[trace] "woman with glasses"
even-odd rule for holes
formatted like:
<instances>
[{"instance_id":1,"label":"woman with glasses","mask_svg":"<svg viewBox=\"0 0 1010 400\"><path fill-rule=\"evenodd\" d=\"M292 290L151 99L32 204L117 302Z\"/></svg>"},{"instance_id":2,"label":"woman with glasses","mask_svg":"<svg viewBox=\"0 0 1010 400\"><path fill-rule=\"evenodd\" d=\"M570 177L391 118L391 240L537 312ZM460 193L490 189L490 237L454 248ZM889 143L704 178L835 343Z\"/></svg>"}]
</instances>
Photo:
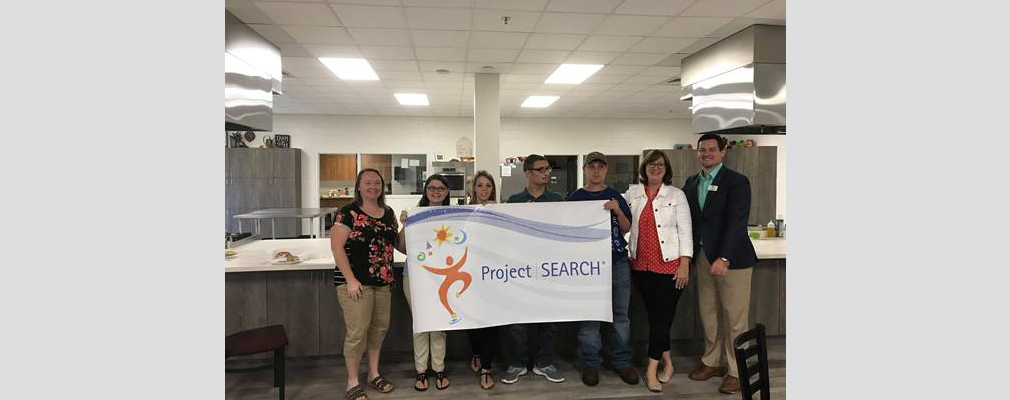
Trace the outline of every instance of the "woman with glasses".
<instances>
[{"instance_id":1,"label":"woman with glasses","mask_svg":"<svg viewBox=\"0 0 1010 400\"><path fill-rule=\"evenodd\" d=\"M472 352L470 367L473 372L480 374L480 386L485 390L491 389L495 384L491 372L493 359L497 349L497 327L487 327L486 328L472 329L468 331ZM491 174L483 170L476 173L472 185L471 204L482 205L496 203L496 194L495 181Z\"/></svg>"},{"instance_id":2,"label":"woman with glasses","mask_svg":"<svg viewBox=\"0 0 1010 400\"><path fill-rule=\"evenodd\" d=\"M445 372L446 332L442 331L414 333L413 338L414 361L417 374L414 388L418 391L424 391L429 388L427 372L429 357L431 361L431 367L435 372L436 388L440 390L446 389L449 385L449 381ZM448 179L439 174L433 174L426 179L424 186L424 191L418 205L419 207L436 206L445 206L450 204L448 193ZM407 267L403 272L403 290L409 306L411 301L410 288ZM406 255L404 229L400 229L397 249ZM401 211L400 219L401 225L405 226L407 215L406 211Z\"/></svg>"},{"instance_id":3,"label":"woman with glasses","mask_svg":"<svg viewBox=\"0 0 1010 400\"><path fill-rule=\"evenodd\" d=\"M652 150L646 154L639 169L641 183L631 186L625 194L632 212L632 218L629 245L633 281L642 294L649 321L648 364L646 374L646 383L649 391L662 392L662 384L670 380L674 372L670 351L670 331L678 300L688 281L690 263L693 252L691 214L687 198L682 190L672 185L672 174L668 157L660 150ZM661 359L663 364L662 372L658 372Z\"/></svg>"}]
</instances>

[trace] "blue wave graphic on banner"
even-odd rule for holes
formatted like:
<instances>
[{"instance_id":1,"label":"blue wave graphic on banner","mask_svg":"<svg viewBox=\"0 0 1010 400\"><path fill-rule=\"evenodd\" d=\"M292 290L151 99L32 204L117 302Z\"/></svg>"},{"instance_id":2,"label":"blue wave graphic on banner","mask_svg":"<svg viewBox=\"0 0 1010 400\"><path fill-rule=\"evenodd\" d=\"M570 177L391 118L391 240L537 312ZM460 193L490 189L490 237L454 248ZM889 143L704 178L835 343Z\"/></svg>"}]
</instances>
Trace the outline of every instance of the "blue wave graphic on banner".
<instances>
[{"instance_id":1,"label":"blue wave graphic on banner","mask_svg":"<svg viewBox=\"0 0 1010 400\"><path fill-rule=\"evenodd\" d=\"M590 228L604 221L585 226L570 226L547 223L519 218L481 208L439 208L425 210L407 218L407 225L434 218L450 221L469 221L493 226L541 238L567 242L588 242L611 238L611 233L609 229Z\"/></svg>"}]
</instances>

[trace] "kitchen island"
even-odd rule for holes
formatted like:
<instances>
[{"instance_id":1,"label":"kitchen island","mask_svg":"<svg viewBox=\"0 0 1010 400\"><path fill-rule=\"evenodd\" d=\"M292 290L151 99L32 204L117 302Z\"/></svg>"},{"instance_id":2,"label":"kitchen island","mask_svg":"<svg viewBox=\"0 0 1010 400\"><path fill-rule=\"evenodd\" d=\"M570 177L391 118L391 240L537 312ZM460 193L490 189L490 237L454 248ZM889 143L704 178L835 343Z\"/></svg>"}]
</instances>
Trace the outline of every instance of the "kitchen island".
<instances>
[{"instance_id":1,"label":"kitchen island","mask_svg":"<svg viewBox=\"0 0 1010 400\"><path fill-rule=\"evenodd\" d=\"M328 239L256 240L236 248L237 256L225 262L226 298L226 334L273 324L284 324L289 339L288 356L310 356L343 354L344 325L333 282L334 263ZM760 260L753 273L751 301L750 323L764 323L769 335L785 335L785 239L752 240ZM383 347L383 352L412 353L411 316L400 282L403 264L397 261L394 266L397 281L392 289L391 322ZM691 280L679 303L671 334L672 339L702 339L703 332L697 310L696 279ZM647 319L638 290L632 290L631 307L632 337L636 361L644 360L648 337ZM557 337L556 354L566 358L577 358L576 323L561 323ZM464 359L470 356L470 346L464 331L451 331L447 343L447 356L452 359ZM295 264L271 264L271 256L277 250L290 251L304 259ZM509 346L506 333L501 331L500 350ZM687 353L694 350L674 348Z\"/></svg>"}]
</instances>

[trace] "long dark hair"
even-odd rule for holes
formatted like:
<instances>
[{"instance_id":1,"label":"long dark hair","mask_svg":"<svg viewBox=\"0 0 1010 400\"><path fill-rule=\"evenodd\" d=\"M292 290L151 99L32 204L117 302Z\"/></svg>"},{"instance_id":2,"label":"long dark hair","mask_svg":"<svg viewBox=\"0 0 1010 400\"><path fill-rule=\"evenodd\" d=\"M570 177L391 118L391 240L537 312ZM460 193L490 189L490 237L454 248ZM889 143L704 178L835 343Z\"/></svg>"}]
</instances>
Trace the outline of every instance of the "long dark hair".
<instances>
[{"instance_id":1,"label":"long dark hair","mask_svg":"<svg viewBox=\"0 0 1010 400\"><path fill-rule=\"evenodd\" d=\"M476 186L478 177L483 177L487 179L491 182L492 189L490 194L489 201L497 201L496 192L496 185L495 181L493 177L490 173L485 170L481 170L475 174L472 182L471 193L471 204L477 204L476 191Z\"/></svg>"},{"instance_id":2,"label":"long dark hair","mask_svg":"<svg viewBox=\"0 0 1010 400\"><path fill-rule=\"evenodd\" d=\"M431 181L436 180L440 181L446 188L447 191L442 203L437 205L450 205L450 197L448 193L448 189L449 185L447 178L440 174L433 174L427 178L424 184L423 189L422 196L417 206L427 206L431 205L428 196L428 186Z\"/></svg>"},{"instance_id":3,"label":"long dark hair","mask_svg":"<svg viewBox=\"0 0 1010 400\"><path fill-rule=\"evenodd\" d=\"M665 172L662 181L664 185L672 185L672 168L669 159L665 153L655 149L648 152L642 160L639 170L641 183L646 186L648 185L648 177L646 171L648 164L660 158L664 161L665 167Z\"/></svg>"},{"instance_id":4,"label":"long dark hair","mask_svg":"<svg viewBox=\"0 0 1010 400\"><path fill-rule=\"evenodd\" d=\"M382 187L380 191L380 195L377 200L378 206L385 208L385 181L381 174L378 170L371 168L361 169L357 175L354 186L355 190L354 197L354 201L359 207L363 205L363 200L360 194L360 184L363 174L367 172L373 172L379 176L382 183Z\"/></svg>"}]
</instances>

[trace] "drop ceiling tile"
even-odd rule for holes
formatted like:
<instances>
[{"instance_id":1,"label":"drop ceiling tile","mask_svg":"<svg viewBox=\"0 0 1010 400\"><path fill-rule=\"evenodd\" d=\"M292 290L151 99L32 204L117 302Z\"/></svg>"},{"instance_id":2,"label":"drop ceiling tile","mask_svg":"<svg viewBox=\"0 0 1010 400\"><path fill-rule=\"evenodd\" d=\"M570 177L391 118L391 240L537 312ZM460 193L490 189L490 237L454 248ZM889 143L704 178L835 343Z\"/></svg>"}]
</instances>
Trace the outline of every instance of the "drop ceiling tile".
<instances>
[{"instance_id":1,"label":"drop ceiling tile","mask_svg":"<svg viewBox=\"0 0 1010 400\"><path fill-rule=\"evenodd\" d=\"M619 65L635 65L650 66L661 60L665 59L670 54L666 53L632 53L625 53L613 61L612 64Z\"/></svg>"},{"instance_id":2,"label":"drop ceiling tile","mask_svg":"<svg viewBox=\"0 0 1010 400\"><path fill-rule=\"evenodd\" d=\"M544 13L540 20L536 26L535 32L544 33L589 34L604 21L606 15L592 14L552 13Z\"/></svg>"},{"instance_id":3,"label":"drop ceiling tile","mask_svg":"<svg viewBox=\"0 0 1010 400\"><path fill-rule=\"evenodd\" d=\"M747 14L747 17L773 19L786 20L786 0L776 0L766 4L755 10Z\"/></svg>"},{"instance_id":4,"label":"drop ceiling tile","mask_svg":"<svg viewBox=\"0 0 1010 400\"><path fill-rule=\"evenodd\" d=\"M453 30L467 30L471 27L473 10L464 8L438 8L416 7L409 7L405 9L409 26L413 29L430 29Z\"/></svg>"},{"instance_id":5,"label":"drop ceiling tile","mask_svg":"<svg viewBox=\"0 0 1010 400\"><path fill-rule=\"evenodd\" d=\"M549 75L543 74L508 74L502 81L509 82L532 82L543 83Z\"/></svg>"},{"instance_id":6,"label":"drop ceiling tile","mask_svg":"<svg viewBox=\"0 0 1010 400\"><path fill-rule=\"evenodd\" d=\"M582 83L584 84L574 85L573 89L577 91L605 91L615 86L611 84L592 84Z\"/></svg>"},{"instance_id":7,"label":"drop ceiling tile","mask_svg":"<svg viewBox=\"0 0 1010 400\"><path fill-rule=\"evenodd\" d=\"M638 76L635 76L628 79L621 83L634 84L644 84L648 85L657 84L664 82L672 76L659 76L642 75Z\"/></svg>"},{"instance_id":8,"label":"drop ceiling tile","mask_svg":"<svg viewBox=\"0 0 1010 400\"><path fill-rule=\"evenodd\" d=\"M531 32L541 14L540 12L508 10L477 9L474 13L473 30L496 31L523 32ZM506 26L502 20L502 16L507 16L511 19Z\"/></svg>"},{"instance_id":9,"label":"drop ceiling tile","mask_svg":"<svg viewBox=\"0 0 1010 400\"><path fill-rule=\"evenodd\" d=\"M464 71L466 65L464 62L442 61L419 61L418 63L422 72L434 72L439 69L445 69L451 72L460 72Z\"/></svg>"},{"instance_id":10,"label":"drop ceiling tile","mask_svg":"<svg viewBox=\"0 0 1010 400\"><path fill-rule=\"evenodd\" d=\"M333 76L333 74L320 62L315 58L289 57L282 57L282 61L283 69L289 72L299 78Z\"/></svg>"},{"instance_id":11,"label":"drop ceiling tile","mask_svg":"<svg viewBox=\"0 0 1010 400\"><path fill-rule=\"evenodd\" d=\"M364 5L397 6L400 4L400 0L327 0L331 3L354 4ZM301 0L288 0L291 1L303 1Z\"/></svg>"},{"instance_id":12,"label":"drop ceiling tile","mask_svg":"<svg viewBox=\"0 0 1010 400\"><path fill-rule=\"evenodd\" d=\"M343 28L339 27L305 26L283 26L283 31L299 43L324 44L354 45L355 43Z\"/></svg>"},{"instance_id":13,"label":"drop ceiling tile","mask_svg":"<svg viewBox=\"0 0 1010 400\"><path fill-rule=\"evenodd\" d=\"M421 81L422 79L420 72L412 71L380 71L376 73L382 81L391 80L408 80Z\"/></svg>"},{"instance_id":14,"label":"drop ceiling tile","mask_svg":"<svg viewBox=\"0 0 1010 400\"><path fill-rule=\"evenodd\" d=\"M406 46L414 46L408 30L400 29L362 28L347 28L351 36L358 45Z\"/></svg>"},{"instance_id":15,"label":"drop ceiling tile","mask_svg":"<svg viewBox=\"0 0 1010 400\"><path fill-rule=\"evenodd\" d=\"M516 49L492 49L472 48L468 50L467 60L473 62L513 62L520 51Z\"/></svg>"},{"instance_id":16,"label":"drop ceiling tile","mask_svg":"<svg viewBox=\"0 0 1010 400\"><path fill-rule=\"evenodd\" d=\"M638 75L645 76L665 76L663 77L679 76L681 72L681 68L677 67L653 66L654 67L649 67L641 71Z\"/></svg>"},{"instance_id":17,"label":"drop ceiling tile","mask_svg":"<svg viewBox=\"0 0 1010 400\"><path fill-rule=\"evenodd\" d=\"M297 41L293 38L278 25L256 24L246 24L251 28L268 40L274 44L287 43L292 43Z\"/></svg>"},{"instance_id":18,"label":"drop ceiling tile","mask_svg":"<svg viewBox=\"0 0 1010 400\"><path fill-rule=\"evenodd\" d=\"M465 61L466 59L467 49L463 48L430 47L429 47L415 47L418 60L439 61Z\"/></svg>"},{"instance_id":19,"label":"drop ceiling tile","mask_svg":"<svg viewBox=\"0 0 1010 400\"><path fill-rule=\"evenodd\" d=\"M697 0L625 0L614 12L615 14L654 15L667 15L672 16L680 13Z\"/></svg>"},{"instance_id":20,"label":"drop ceiling tile","mask_svg":"<svg viewBox=\"0 0 1010 400\"><path fill-rule=\"evenodd\" d=\"M626 80L631 77L628 75L602 75L597 73L587 79L584 83L599 84L608 84L620 83Z\"/></svg>"},{"instance_id":21,"label":"drop ceiling tile","mask_svg":"<svg viewBox=\"0 0 1010 400\"><path fill-rule=\"evenodd\" d=\"M359 46L361 50L368 59L389 59L408 60L415 59L414 48L410 47L380 46Z\"/></svg>"},{"instance_id":22,"label":"drop ceiling tile","mask_svg":"<svg viewBox=\"0 0 1010 400\"><path fill-rule=\"evenodd\" d=\"M508 74L513 68L513 63L495 62L468 62L464 70L469 73L468 77L472 82L473 78L473 73L491 73ZM485 69L484 66L490 66L494 69Z\"/></svg>"},{"instance_id":23,"label":"drop ceiling tile","mask_svg":"<svg viewBox=\"0 0 1010 400\"><path fill-rule=\"evenodd\" d=\"M564 34L552 34L532 33L524 46L527 49L557 50L575 50L583 41L588 35Z\"/></svg>"},{"instance_id":24,"label":"drop ceiling tile","mask_svg":"<svg viewBox=\"0 0 1010 400\"><path fill-rule=\"evenodd\" d=\"M533 50L527 49L521 51L516 61L522 63L550 63L559 64L565 60L570 53L569 51L553 50Z\"/></svg>"},{"instance_id":25,"label":"drop ceiling tile","mask_svg":"<svg viewBox=\"0 0 1010 400\"><path fill-rule=\"evenodd\" d=\"M500 86L501 90L533 90L539 88L541 84L540 83L522 82L502 82Z\"/></svg>"},{"instance_id":26,"label":"drop ceiling tile","mask_svg":"<svg viewBox=\"0 0 1010 400\"><path fill-rule=\"evenodd\" d=\"M277 25L300 25L323 26L341 26L340 22L329 7L325 4L321 3L298 3L276 2L255 2L254 4Z\"/></svg>"},{"instance_id":27,"label":"drop ceiling tile","mask_svg":"<svg viewBox=\"0 0 1010 400\"><path fill-rule=\"evenodd\" d=\"M408 7L438 7L461 8L473 8L475 0L403 0L403 4Z\"/></svg>"},{"instance_id":28,"label":"drop ceiling tile","mask_svg":"<svg viewBox=\"0 0 1010 400\"><path fill-rule=\"evenodd\" d=\"M477 0L476 5L477 8L486 8L508 10L543 11L549 0Z\"/></svg>"},{"instance_id":29,"label":"drop ceiling tile","mask_svg":"<svg viewBox=\"0 0 1010 400\"><path fill-rule=\"evenodd\" d=\"M428 72L422 73L424 81L427 83L444 81L447 82L452 82L459 83L460 85L456 85L452 86L458 90L461 88L461 84L463 78L463 72L443 74Z\"/></svg>"},{"instance_id":30,"label":"drop ceiling tile","mask_svg":"<svg viewBox=\"0 0 1010 400\"><path fill-rule=\"evenodd\" d=\"M425 91L424 82L419 79L410 81L390 80L382 79L389 91L407 93L419 93Z\"/></svg>"},{"instance_id":31,"label":"drop ceiling tile","mask_svg":"<svg viewBox=\"0 0 1010 400\"><path fill-rule=\"evenodd\" d=\"M670 56L656 63L655 65L660 66L677 66L677 67L681 66L682 59L689 55L685 53L677 53Z\"/></svg>"},{"instance_id":32,"label":"drop ceiling tile","mask_svg":"<svg viewBox=\"0 0 1010 400\"><path fill-rule=\"evenodd\" d=\"M630 76L635 74L646 68L646 66L618 65L607 65L597 72L597 75L623 75Z\"/></svg>"},{"instance_id":33,"label":"drop ceiling tile","mask_svg":"<svg viewBox=\"0 0 1010 400\"><path fill-rule=\"evenodd\" d=\"M412 29L410 32L412 36L414 45L422 47L467 47L470 33L466 31L438 30L422 30Z\"/></svg>"},{"instance_id":34,"label":"drop ceiling tile","mask_svg":"<svg viewBox=\"0 0 1010 400\"><path fill-rule=\"evenodd\" d=\"M545 64L521 63L517 63L512 66L511 73L524 74L551 74L559 65L559 63Z\"/></svg>"},{"instance_id":35,"label":"drop ceiling tile","mask_svg":"<svg viewBox=\"0 0 1010 400\"><path fill-rule=\"evenodd\" d=\"M571 91L578 85L556 84L549 84L543 83L537 89L538 93L546 95L563 95Z\"/></svg>"},{"instance_id":36,"label":"drop ceiling tile","mask_svg":"<svg viewBox=\"0 0 1010 400\"><path fill-rule=\"evenodd\" d=\"M680 50L679 53L693 54L693 53L705 48L714 43L720 40L720 38L713 38L708 37L704 38L701 38L692 44Z\"/></svg>"},{"instance_id":37,"label":"drop ceiling tile","mask_svg":"<svg viewBox=\"0 0 1010 400\"><path fill-rule=\"evenodd\" d=\"M705 37L730 22L733 18L711 17L674 17L671 21L664 25L652 34L652 36L679 37Z\"/></svg>"},{"instance_id":38,"label":"drop ceiling tile","mask_svg":"<svg viewBox=\"0 0 1010 400\"><path fill-rule=\"evenodd\" d=\"M419 71L418 61L409 60L369 60L370 65L377 71Z\"/></svg>"},{"instance_id":39,"label":"drop ceiling tile","mask_svg":"<svg viewBox=\"0 0 1010 400\"><path fill-rule=\"evenodd\" d=\"M626 35L647 36L654 31L670 20L670 17L641 16L611 15L603 22L603 24L592 33L599 35Z\"/></svg>"},{"instance_id":40,"label":"drop ceiling tile","mask_svg":"<svg viewBox=\"0 0 1010 400\"><path fill-rule=\"evenodd\" d=\"M601 13L605 14L611 12L622 0L552 0L547 7L546 11L563 12L590 13Z\"/></svg>"},{"instance_id":41,"label":"drop ceiling tile","mask_svg":"<svg viewBox=\"0 0 1010 400\"><path fill-rule=\"evenodd\" d=\"M242 21L247 24L274 24L275 22L271 19L261 10L254 3L243 0L226 0L226 9L231 12Z\"/></svg>"},{"instance_id":42,"label":"drop ceiling tile","mask_svg":"<svg viewBox=\"0 0 1010 400\"><path fill-rule=\"evenodd\" d=\"M700 0L679 15L684 16L730 17L737 17L742 16L754 10L769 0Z\"/></svg>"},{"instance_id":43,"label":"drop ceiling tile","mask_svg":"<svg viewBox=\"0 0 1010 400\"><path fill-rule=\"evenodd\" d=\"M308 51L305 47L300 44L296 43L277 43L281 55L287 57L313 57L313 54Z\"/></svg>"},{"instance_id":44,"label":"drop ceiling tile","mask_svg":"<svg viewBox=\"0 0 1010 400\"><path fill-rule=\"evenodd\" d=\"M579 46L579 50L588 51L614 51L621 52L625 51L642 39L642 37L636 36L615 36L591 35Z\"/></svg>"},{"instance_id":45,"label":"drop ceiling tile","mask_svg":"<svg viewBox=\"0 0 1010 400\"><path fill-rule=\"evenodd\" d=\"M328 45L322 44L304 44L303 47L311 54L316 57L341 58L359 58L363 57L363 53L355 46Z\"/></svg>"},{"instance_id":46,"label":"drop ceiling tile","mask_svg":"<svg viewBox=\"0 0 1010 400\"><path fill-rule=\"evenodd\" d=\"M608 52L586 51L573 51L565 61L565 63L587 64L607 64L621 54L620 52Z\"/></svg>"},{"instance_id":47,"label":"drop ceiling tile","mask_svg":"<svg viewBox=\"0 0 1010 400\"><path fill-rule=\"evenodd\" d=\"M405 28L407 27L402 8L398 7L371 6L339 4L332 4L331 6L345 27L396 28Z\"/></svg>"},{"instance_id":48,"label":"drop ceiling tile","mask_svg":"<svg viewBox=\"0 0 1010 400\"><path fill-rule=\"evenodd\" d=\"M469 43L469 47L474 48L520 49L522 48L529 34L528 33L514 32L498 32L476 31L471 33Z\"/></svg>"}]
</instances>

